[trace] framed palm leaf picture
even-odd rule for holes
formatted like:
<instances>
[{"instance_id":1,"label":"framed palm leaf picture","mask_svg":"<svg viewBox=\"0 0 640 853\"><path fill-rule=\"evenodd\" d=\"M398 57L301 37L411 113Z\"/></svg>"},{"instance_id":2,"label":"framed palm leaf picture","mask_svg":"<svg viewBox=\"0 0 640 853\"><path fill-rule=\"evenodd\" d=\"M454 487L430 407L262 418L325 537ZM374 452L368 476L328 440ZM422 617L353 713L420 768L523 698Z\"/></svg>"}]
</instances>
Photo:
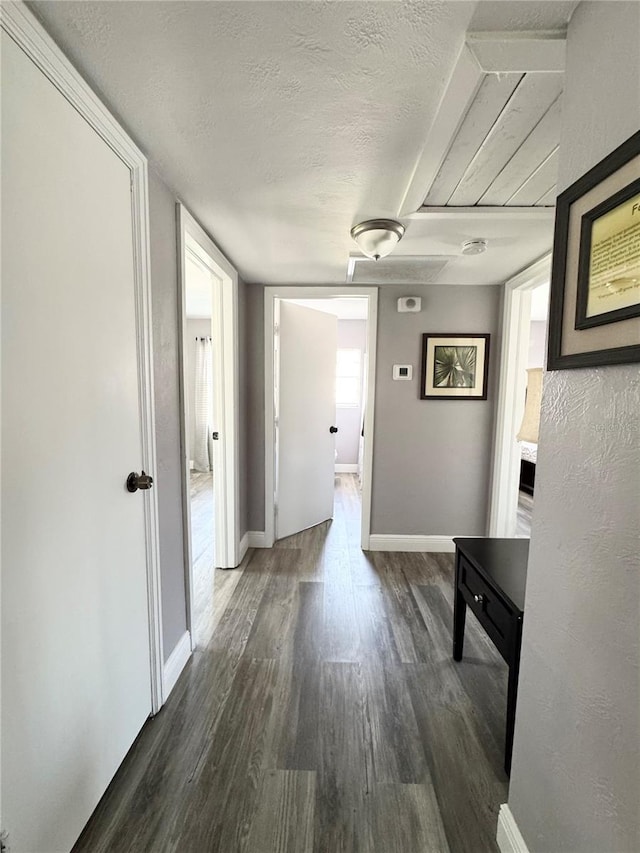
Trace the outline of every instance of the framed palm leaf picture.
<instances>
[{"instance_id":1,"label":"framed palm leaf picture","mask_svg":"<svg viewBox=\"0 0 640 853\"><path fill-rule=\"evenodd\" d=\"M435 334L425 333L422 337L422 362L421 399L453 399L486 400L490 335L486 334L463 335L459 334Z\"/></svg>"}]
</instances>

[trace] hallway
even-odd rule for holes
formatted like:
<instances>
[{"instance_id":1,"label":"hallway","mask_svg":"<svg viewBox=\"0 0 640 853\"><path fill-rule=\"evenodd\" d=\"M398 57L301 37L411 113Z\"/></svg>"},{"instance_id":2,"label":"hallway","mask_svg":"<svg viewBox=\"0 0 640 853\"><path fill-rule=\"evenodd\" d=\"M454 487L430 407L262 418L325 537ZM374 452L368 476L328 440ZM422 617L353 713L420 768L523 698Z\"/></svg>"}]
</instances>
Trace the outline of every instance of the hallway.
<instances>
[{"instance_id":1,"label":"hallway","mask_svg":"<svg viewBox=\"0 0 640 853\"><path fill-rule=\"evenodd\" d=\"M466 657L459 665L451 660L453 555L364 553L359 548L359 498L353 475L338 475L335 519L283 541L270 550L250 551L243 568L223 574L235 585L224 592L217 627L209 644L196 652L161 713L146 725L74 850L78 853L117 851L256 853L447 853L490 853L497 850L494 839L499 804L506 801L507 780L502 769L507 669L473 619L468 621Z\"/></svg>"},{"instance_id":2,"label":"hallway","mask_svg":"<svg viewBox=\"0 0 640 853\"><path fill-rule=\"evenodd\" d=\"M193 625L194 639L197 646L206 646L212 635L215 622L214 571L214 518L213 473L191 471L190 479L191 554L193 565L192 573L193 579Z\"/></svg>"}]
</instances>

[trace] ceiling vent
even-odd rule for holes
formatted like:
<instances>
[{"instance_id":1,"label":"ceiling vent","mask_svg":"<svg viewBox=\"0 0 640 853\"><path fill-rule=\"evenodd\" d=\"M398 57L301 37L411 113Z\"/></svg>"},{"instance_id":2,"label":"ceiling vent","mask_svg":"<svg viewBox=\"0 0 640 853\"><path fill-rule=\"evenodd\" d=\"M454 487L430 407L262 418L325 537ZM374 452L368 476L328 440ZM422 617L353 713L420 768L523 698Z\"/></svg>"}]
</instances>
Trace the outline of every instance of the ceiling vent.
<instances>
[{"instance_id":1,"label":"ceiling vent","mask_svg":"<svg viewBox=\"0 0 640 853\"><path fill-rule=\"evenodd\" d=\"M351 272L347 279L355 284L428 284L434 282L450 260L450 256L439 256L426 258L420 257L408 257L396 256L373 261L367 258L351 258L349 267Z\"/></svg>"}]
</instances>

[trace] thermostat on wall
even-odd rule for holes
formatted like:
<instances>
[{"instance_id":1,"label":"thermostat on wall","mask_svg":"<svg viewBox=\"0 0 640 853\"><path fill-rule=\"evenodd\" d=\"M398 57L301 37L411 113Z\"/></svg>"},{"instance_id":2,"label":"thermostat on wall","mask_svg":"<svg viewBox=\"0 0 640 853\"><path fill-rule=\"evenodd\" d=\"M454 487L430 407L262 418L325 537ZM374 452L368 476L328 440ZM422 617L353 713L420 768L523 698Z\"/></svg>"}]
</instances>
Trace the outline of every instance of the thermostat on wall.
<instances>
[{"instance_id":1,"label":"thermostat on wall","mask_svg":"<svg viewBox=\"0 0 640 853\"><path fill-rule=\"evenodd\" d=\"M412 365L393 365L393 380L412 380Z\"/></svg>"}]
</instances>

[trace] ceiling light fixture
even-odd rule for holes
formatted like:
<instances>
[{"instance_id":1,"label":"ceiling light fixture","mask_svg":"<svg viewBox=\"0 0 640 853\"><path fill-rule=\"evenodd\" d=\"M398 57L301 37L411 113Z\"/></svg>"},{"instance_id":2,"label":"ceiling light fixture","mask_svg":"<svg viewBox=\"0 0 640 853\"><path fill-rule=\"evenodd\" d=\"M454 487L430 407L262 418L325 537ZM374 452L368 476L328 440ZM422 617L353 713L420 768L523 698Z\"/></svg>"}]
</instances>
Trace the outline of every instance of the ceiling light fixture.
<instances>
[{"instance_id":1,"label":"ceiling light fixture","mask_svg":"<svg viewBox=\"0 0 640 853\"><path fill-rule=\"evenodd\" d=\"M404 226L395 220L385 219L373 219L355 225L350 232L351 236L358 245L363 254L370 258L377 260L388 255L402 238L405 232Z\"/></svg>"},{"instance_id":2,"label":"ceiling light fixture","mask_svg":"<svg viewBox=\"0 0 640 853\"><path fill-rule=\"evenodd\" d=\"M487 250L488 242L486 239L474 239L463 242L462 247L462 254L467 255L475 255L483 253Z\"/></svg>"}]
</instances>

